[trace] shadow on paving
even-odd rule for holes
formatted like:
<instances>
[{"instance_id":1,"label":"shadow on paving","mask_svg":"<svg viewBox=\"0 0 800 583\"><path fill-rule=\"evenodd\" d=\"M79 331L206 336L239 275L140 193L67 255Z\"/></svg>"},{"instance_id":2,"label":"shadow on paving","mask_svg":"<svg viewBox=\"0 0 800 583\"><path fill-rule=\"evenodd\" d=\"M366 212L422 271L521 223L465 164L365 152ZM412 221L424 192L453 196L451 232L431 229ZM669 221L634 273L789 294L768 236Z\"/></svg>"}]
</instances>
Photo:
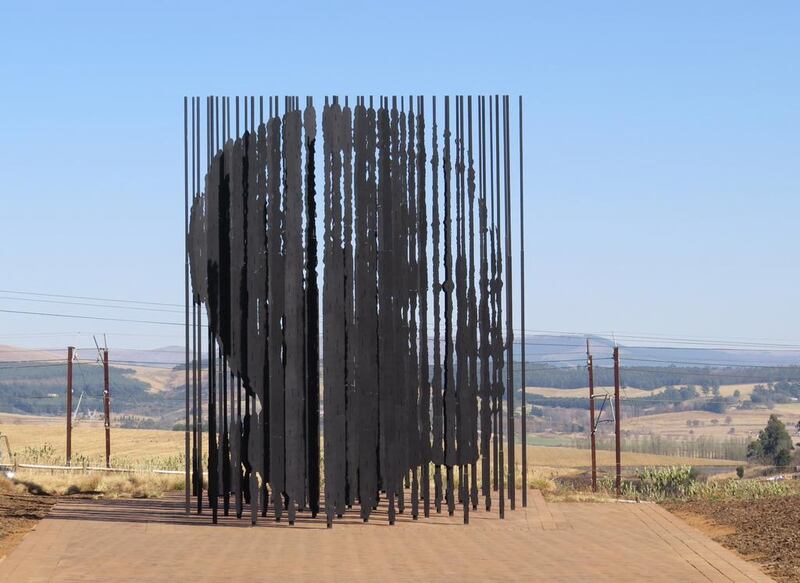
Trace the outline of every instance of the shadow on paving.
<instances>
[{"instance_id":1,"label":"shadow on paving","mask_svg":"<svg viewBox=\"0 0 800 583\"><path fill-rule=\"evenodd\" d=\"M160 499L121 499L71 500L60 503L50 513L49 518L64 521L80 521L119 522L143 524L161 524L204 527L262 528L326 529L325 512L321 512L313 519L308 511L298 512L294 526L289 524L285 514L280 522L276 521L273 513L263 517L259 514L256 525L251 525L248 506L240 519L236 518L233 504L229 515L225 517L220 505L217 525L212 523L211 510L205 506L201 515L196 513L196 502L188 516L184 511L184 500L180 496ZM413 520L408 506L403 514L396 514L396 525L415 523L441 527L455 527L464 526L460 505L453 516L448 516L446 510L437 515L432 508L430 518L425 518L421 512L418 520ZM387 506L384 501L371 514L368 523L364 523L358 510L348 510L342 518L334 518L334 527L358 525L361 529L366 526L389 527ZM470 508L470 520L498 519L496 512L475 511Z\"/></svg>"}]
</instances>

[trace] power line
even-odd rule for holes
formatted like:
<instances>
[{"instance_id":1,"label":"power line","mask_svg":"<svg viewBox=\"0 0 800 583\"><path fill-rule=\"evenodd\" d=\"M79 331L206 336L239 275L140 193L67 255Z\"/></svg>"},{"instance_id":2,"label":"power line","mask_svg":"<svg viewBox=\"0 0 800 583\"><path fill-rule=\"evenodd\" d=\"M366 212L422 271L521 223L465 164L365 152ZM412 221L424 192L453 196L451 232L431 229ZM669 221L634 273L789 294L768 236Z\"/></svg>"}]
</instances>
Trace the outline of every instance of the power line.
<instances>
[{"instance_id":1,"label":"power line","mask_svg":"<svg viewBox=\"0 0 800 583\"><path fill-rule=\"evenodd\" d=\"M717 397L692 397L685 399L658 399L647 396L640 396L636 397L628 396L621 396L619 401L634 401L641 405L652 403L685 403L710 402ZM528 392L528 397L537 397L545 399L589 400L589 397L585 395L552 397ZM613 395L607 393L600 393L600 396L608 395L608 399L613 399ZM544 406L540 403L536 404L540 406ZM599 396L595 394L595 399Z\"/></svg>"},{"instance_id":2,"label":"power line","mask_svg":"<svg viewBox=\"0 0 800 583\"><path fill-rule=\"evenodd\" d=\"M16 297L0 296L0 300L10 300L28 302L71 305L83 306L99 308L105 308L127 310L135 310L151 312L181 313L181 310L149 307L101 304L86 302L76 302L61 300L55 300L31 298Z\"/></svg>"},{"instance_id":3,"label":"power line","mask_svg":"<svg viewBox=\"0 0 800 583\"><path fill-rule=\"evenodd\" d=\"M799 353L800 347L796 348L761 348L735 347L692 346L670 346L648 345L620 345L620 349L667 350L681 350L704 351L731 352L739 351L752 352L770 352L768 353L782 352Z\"/></svg>"},{"instance_id":4,"label":"power line","mask_svg":"<svg viewBox=\"0 0 800 583\"><path fill-rule=\"evenodd\" d=\"M0 338L26 338L41 337L70 336L79 335L77 336L91 335L91 332L75 331L73 332L50 332L28 333L6 334L0 334ZM176 338L175 334L140 333L116 332L105 332L110 336L148 337ZM58 348L57 350L62 350L62 348Z\"/></svg>"},{"instance_id":5,"label":"power line","mask_svg":"<svg viewBox=\"0 0 800 583\"><path fill-rule=\"evenodd\" d=\"M760 369L775 370L800 368L800 364L796 365L762 365L742 363L713 363L693 361L684 361L632 358L626 358L625 361L662 363L670 365L678 364L704 366L708 367L725 368L739 367L747 369ZM177 362L154 360L114 359L111 365L118 364L144 365L148 364L168 366L177 366L184 365L184 362ZM553 364L570 362L579 363L585 362L585 358L570 358L568 359L550 359L546 360L526 359L526 363L543 364ZM52 358L50 359L30 359L15 361L5 361L12 363L26 363L55 362L66 363L66 358ZM674 366L666 366L651 370L661 373L670 371ZM680 372L690 375L703 373L703 368L698 371L682 369ZM0 353L28 353L24 350L0 350ZM639 370L638 367L622 366L623 370ZM611 357L598 357L593 361L612 360ZM165 350L160 352L181 353L183 350ZM93 347L75 349L78 350L92 350ZM544 366L538 370L545 370ZM709 374L718 374L713 371Z\"/></svg>"},{"instance_id":6,"label":"power line","mask_svg":"<svg viewBox=\"0 0 800 583\"><path fill-rule=\"evenodd\" d=\"M63 359L56 359L52 361L44 359L42 360L20 361L6 361L10 364L0 362L0 370L5 370L21 368L33 368L51 366L66 366L67 362ZM132 360L115 360L110 363L111 368L121 368L120 365L135 366L148 366L152 368L173 368L185 366L184 362L139 361ZM82 361L75 361L84 364L92 363L96 365L95 361L87 360ZM207 367L207 364L197 363L204 371Z\"/></svg>"},{"instance_id":7,"label":"power line","mask_svg":"<svg viewBox=\"0 0 800 583\"><path fill-rule=\"evenodd\" d=\"M42 348L14 349L10 350L6 349L0 349L0 353L7 354L27 354L33 352L61 352L65 349L62 347L58 347L56 348ZM117 351L156 353L169 353L184 354L184 349L140 349L118 348ZM96 346L89 346L85 347L73 347L77 351L92 351L96 350Z\"/></svg>"},{"instance_id":8,"label":"power line","mask_svg":"<svg viewBox=\"0 0 800 583\"><path fill-rule=\"evenodd\" d=\"M611 341L609 336L634 340L657 340L694 345L706 345L713 344L729 346L752 346L769 347L800 350L800 341L790 340L777 340L762 338L749 338L741 337L733 339L722 339L698 336L678 336L653 333L630 333L617 331L603 332L581 332L546 330L526 330L531 332L549 336L556 335L583 339L587 337L600 338ZM178 303L158 302L139 300L76 295L60 294L0 289L1 293L29 296L111 302L149 306L161 306L179 308L184 308L183 304ZM84 304L69 302L53 302L96 307L101 307L127 309L136 309L131 307ZM550 343L535 343L543 345L574 347L581 347L577 345ZM26 301L47 301L22 298L0 298ZM673 349L678 349L679 347L656 346L652 348ZM184 325L181 323L157 322L161 324L176 325ZM513 332L518 333L522 331L518 328L512 328ZM58 317L78 317L57 314ZM111 321L130 321L128 320L114 319ZM650 346L640 346L640 348L650 348ZM14 312L9 309L5 312ZM155 323L148 321L142 323Z\"/></svg>"},{"instance_id":9,"label":"power line","mask_svg":"<svg viewBox=\"0 0 800 583\"><path fill-rule=\"evenodd\" d=\"M19 291L9 290L0 290L0 293L7 293L19 295L26 295L61 298L76 299L99 301L106 301L147 305L178 307L183 307L183 304L135 300L125 299L105 298L84 296L60 294L55 294L36 292Z\"/></svg>"},{"instance_id":10,"label":"power line","mask_svg":"<svg viewBox=\"0 0 800 583\"><path fill-rule=\"evenodd\" d=\"M22 363L26 363L49 362L58 362L66 364L66 358L52 358L50 359L30 359L14 361L6 361L4 362Z\"/></svg>"},{"instance_id":11,"label":"power line","mask_svg":"<svg viewBox=\"0 0 800 583\"><path fill-rule=\"evenodd\" d=\"M1 309L0 312L7 313L65 318L83 319L103 321L108 321L132 323L138 323L158 325L184 326L184 323L147 320L143 320L119 318L114 318L94 316L70 314L61 314L41 312L2 309ZM207 327L203 323L201 327Z\"/></svg>"},{"instance_id":12,"label":"power line","mask_svg":"<svg viewBox=\"0 0 800 583\"><path fill-rule=\"evenodd\" d=\"M764 365L740 363L713 363L693 361L662 360L658 359L650 359L627 357L625 361L648 362L670 364L677 364L692 365L724 368L731 367L776 369L785 368L795 368L800 365L800 363L797 365Z\"/></svg>"},{"instance_id":13,"label":"power line","mask_svg":"<svg viewBox=\"0 0 800 583\"><path fill-rule=\"evenodd\" d=\"M660 340L675 343L684 343L686 347L654 345L619 345L623 348L630 349L635 348L657 350L701 349L706 350L741 350L773 352L777 350L791 351L800 350L800 345L792 345L781 343L747 342L728 340L697 340L680 337L632 335L619 334L617 336L631 340ZM73 314L64 314L4 309L0 309L0 312L54 317L160 325L183 326L185 323L150 320L144 320ZM536 335L525 335L525 346L555 346L583 350L582 345L560 342L536 342ZM594 337L610 341L610 339L596 333L578 333L559 331L547 331L539 330L534 332L551 336L556 335L578 338ZM65 296L58 294L34 294L58 297L69 297L154 305L178 306L179 305L153 302L139 302L135 300L118 300L80 296ZM152 309L120 306L112 306L80 303L76 302L52 302L101 308L140 309L151 312ZM513 345L522 345L522 339L514 339ZM147 335L120 333L116 335L143 336ZM25 298L0 298L1 299L26 300ZM174 313L179 311L167 310L152 310ZM5 292L9 293L34 293L32 292ZM30 300L34 301L48 301L46 300ZM67 333L53 333L62 335ZM204 323L200 326L207 327Z\"/></svg>"},{"instance_id":14,"label":"power line","mask_svg":"<svg viewBox=\"0 0 800 583\"><path fill-rule=\"evenodd\" d=\"M772 349L795 350L800 349L800 345L779 343L742 342L736 341L711 340L707 341L683 339L676 338L673 340L656 337L644 337L640 336L634 337L619 336L619 338L637 341L666 341L676 345L678 343L686 345L685 348L704 347L720 350L727 350L735 348L766 349ZM637 348L644 348L659 347L659 345L645 344L647 345L636 345ZM672 348L682 348L680 346Z\"/></svg>"},{"instance_id":15,"label":"power line","mask_svg":"<svg viewBox=\"0 0 800 583\"><path fill-rule=\"evenodd\" d=\"M759 343L763 342L776 343L786 343L799 344L800 340L778 339L759 337L733 337L730 339L721 339L718 337L705 336L685 335L680 336L669 334L638 332L615 331L611 333L621 337L654 337L664 339L675 338L711 342L716 341L746 343L753 342Z\"/></svg>"},{"instance_id":16,"label":"power line","mask_svg":"<svg viewBox=\"0 0 800 583\"><path fill-rule=\"evenodd\" d=\"M682 371L688 376L699 376L711 378L726 378L741 379L757 381L764 378L761 376L754 375L751 379L746 379L745 371L739 374L728 374L717 372L713 372L706 369L701 369L692 372ZM622 371L635 372L649 372L663 374L666 370L663 368L651 368L629 367L623 367ZM797 367L767 367L772 370L789 369L797 369ZM781 379L783 380L800 381L800 377L795 379Z\"/></svg>"},{"instance_id":17,"label":"power line","mask_svg":"<svg viewBox=\"0 0 800 583\"><path fill-rule=\"evenodd\" d=\"M55 366L65 366L66 363L50 363L46 364L42 364L20 365L6 366L0 365L0 370L24 369L29 368L43 368Z\"/></svg>"},{"instance_id":18,"label":"power line","mask_svg":"<svg viewBox=\"0 0 800 583\"><path fill-rule=\"evenodd\" d=\"M622 333L618 332L599 333L595 332L576 332L545 330L532 330L531 332L541 335L571 337L583 339L588 338L599 338L612 341L617 338L622 338L630 340L659 340L664 342L706 345L712 344L738 346L751 346L785 348L795 348L800 349L800 341L792 340L781 340L759 339L755 341L747 341L739 339L732 340L696 337L683 337L667 335Z\"/></svg>"}]
</instances>

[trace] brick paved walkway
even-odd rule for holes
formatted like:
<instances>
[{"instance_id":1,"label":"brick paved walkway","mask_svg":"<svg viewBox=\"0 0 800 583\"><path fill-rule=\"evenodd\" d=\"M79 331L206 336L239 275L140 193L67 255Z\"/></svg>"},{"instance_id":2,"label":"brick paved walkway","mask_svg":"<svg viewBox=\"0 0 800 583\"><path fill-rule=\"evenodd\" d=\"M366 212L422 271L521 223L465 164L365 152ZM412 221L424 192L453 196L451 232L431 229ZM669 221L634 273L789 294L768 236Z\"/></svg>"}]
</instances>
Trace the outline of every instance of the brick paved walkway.
<instances>
[{"instance_id":1,"label":"brick paved walkway","mask_svg":"<svg viewBox=\"0 0 800 583\"><path fill-rule=\"evenodd\" d=\"M546 503L538 491L533 491L528 508L507 512L505 521L481 511L471 513L471 525L463 526L461 516L438 516L413 522L406 513L392 528L380 516L364 526L354 513L327 531L322 520L299 520L294 527L263 520L254 530L247 522L225 517L217 527L209 525L209 517L184 516L180 497L151 500L70 501L59 504L0 565L0 582L8 582L207 581L268 580L293 581L367 581L371 582L448 580L460 581L771 581L752 564L746 562L655 505L615 503Z\"/></svg>"}]
</instances>

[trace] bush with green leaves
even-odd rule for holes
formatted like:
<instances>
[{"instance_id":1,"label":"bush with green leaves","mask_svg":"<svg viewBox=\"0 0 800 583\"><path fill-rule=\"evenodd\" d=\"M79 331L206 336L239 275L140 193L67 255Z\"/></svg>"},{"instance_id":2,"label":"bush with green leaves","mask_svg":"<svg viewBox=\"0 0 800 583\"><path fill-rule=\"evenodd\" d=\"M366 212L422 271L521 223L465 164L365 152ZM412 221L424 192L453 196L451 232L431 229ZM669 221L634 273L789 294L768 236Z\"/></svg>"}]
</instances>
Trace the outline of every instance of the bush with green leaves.
<instances>
[{"instance_id":1,"label":"bush with green leaves","mask_svg":"<svg viewBox=\"0 0 800 583\"><path fill-rule=\"evenodd\" d=\"M698 474L691 466L676 466L672 467L662 467L644 468L638 472L638 481L626 482L623 488L624 494L633 498L659 501L669 498L684 498L689 496L696 490Z\"/></svg>"},{"instance_id":2,"label":"bush with green leaves","mask_svg":"<svg viewBox=\"0 0 800 583\"><path fill-rule=\"evenodd\" d=\"M791 460L791 452L794 448L791 438L784 424L776 415L772 413L765 428L760 431L757 439L749 443L747 454L748 459L780 466L788 466Z\"/></svg>"},{"instance_id":3,"label":"bush with green leaves","mask_svg":"<svg viewBox=\"0 0 800 583\"><path fill-rule=\"evenodd\" d=\"M725 480L701 481L695 469L687 466L665 468L645 468L637 474L638 480L625 481L622 485L622 495L627 498L660 502L670 499L702 499L715 500L738 499L751 500L768 497L787 496L796 491L785 481L738 480L730 479ZM611 493L613 486L613 482L609 480L600 484ZM740 466L743 476L744 467Z\"/></svg>"},{"instance_id":4,"label":"bush with green leaves","mask_svg":"<svg viewBox=\"0 0 800 583\"><path fill-rule=\"evenodd\" d=\"M711 481L698 485L693 494L694 497L713 500L730 499L739 499L752 500L769 497L786 496L793 493L793 489L784 481L736 480L721 480L719 481Z\"/></svg>"}]
</instances>

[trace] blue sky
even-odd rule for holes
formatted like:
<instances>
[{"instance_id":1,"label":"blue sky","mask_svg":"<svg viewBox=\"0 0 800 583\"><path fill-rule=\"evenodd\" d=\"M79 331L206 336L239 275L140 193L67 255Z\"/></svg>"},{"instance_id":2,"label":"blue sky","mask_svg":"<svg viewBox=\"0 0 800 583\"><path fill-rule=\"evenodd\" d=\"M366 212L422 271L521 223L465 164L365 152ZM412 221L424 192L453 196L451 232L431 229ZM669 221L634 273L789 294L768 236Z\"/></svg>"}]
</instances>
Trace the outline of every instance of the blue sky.
<instances>
[{"instance_id":1,"label":"blue sky","mask_svg":"<svg viewBox=\"0 0 800 583\"><path fill-rule=\"evenodd\" d=\"M0 165L3 208L0 212L1 289L181 303L183 295L182 95L189 94L425 94L503 92L524 95L526 111L527 326L536 330L656 333L682 336L799 339L797 224L800 207L800 5L794 2L670 2L308 2L271 7L266 3L141 2L132 3L13 3L3 8L4 33L0 38ZM107 332L114 346L150 347L181 342L181 328L0 314L0 344L51 347L82 341L77 333ZM181 315L22 302L0 292L0 308L180 321Z\"/></svg>"}]
</instances>

